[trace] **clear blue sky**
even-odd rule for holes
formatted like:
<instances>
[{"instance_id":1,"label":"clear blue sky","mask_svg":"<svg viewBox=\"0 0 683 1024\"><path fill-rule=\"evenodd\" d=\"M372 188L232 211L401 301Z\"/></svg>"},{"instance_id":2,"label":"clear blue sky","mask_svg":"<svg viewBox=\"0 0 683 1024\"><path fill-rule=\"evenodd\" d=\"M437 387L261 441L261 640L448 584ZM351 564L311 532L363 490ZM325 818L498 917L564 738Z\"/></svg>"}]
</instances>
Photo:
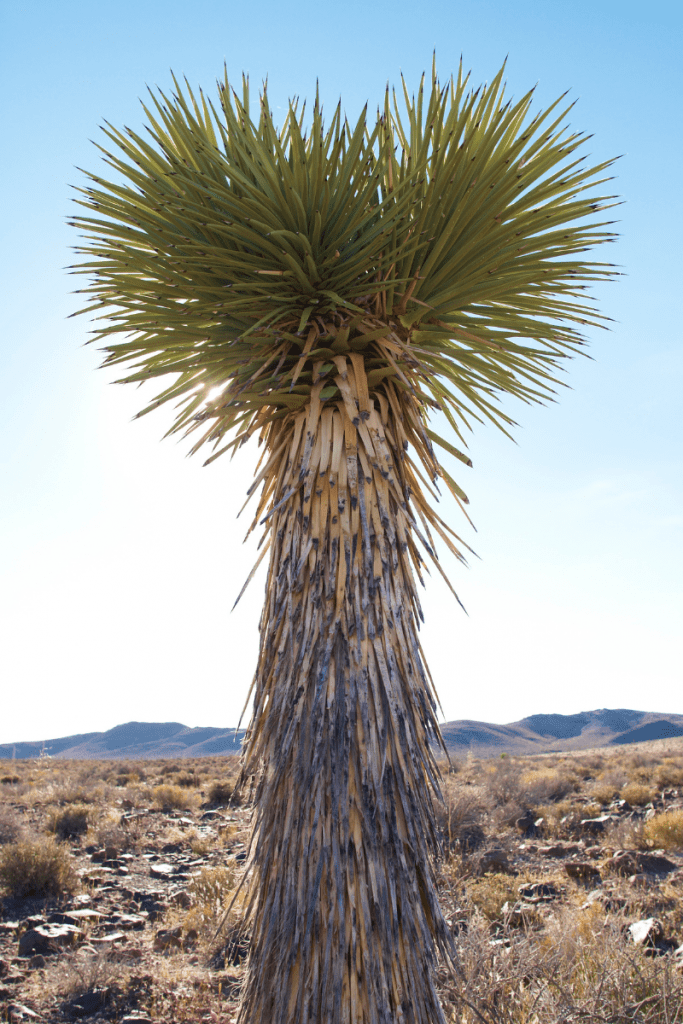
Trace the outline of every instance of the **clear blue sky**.
<instances>
[{"instance_id":1,"label":"clear blue sky","mask_svg":"<svg viewBox=\"0 0 683 1024\"><path fill-rule=\"evenodd\" d=\"M176 441L159 441L169 421L165 413L131 424L145 394L109 385L95 349L82 347L90 326L85 318L66 319L80 304L64 267L73 261L69 185L83 182L76 167L99 167L93 144L103 120L139 127L145 85L170 88L170 68L210 91L225 62L233 80L247 71L256 87L267 74L273 105L314 93L316 78L328 110L339 96L353 117L368 99L373 106L402 70L412 88L436 51L440 76L455 70L461 54L476 83L491 78L509 54L507 81L515 97L537 82L537 102L544 105L568 88L578 100L571 124L594 135L590 148L595 161L624 153L617 167L622 239L608 253L629 275L600 290L601 309L615 320L611 333L590 331L592 359L575 362L557 406L515 408L517 446L487 427L474 433L470 447L475 469L460 473L479 533L465 533L483 560L452 570L467 618L433 577L425 601L424 644L447 717L507 722L532 713L620 707L683 712L683 510L681 288L681 124L683 5L678 2L615 0L442 0L234 4L231 0L121 0L114 4L4 0L0 30L4 158L0 167L3 200L0 450L0 743L105 729L127 720L178 720L190 725L236 725L253 669L263 578L257 578L236 613L228 612L253 560L253 547L241 545L247 523L234 521L249 481L251 453L203 469Z\"/></svg>"}]
</instances>

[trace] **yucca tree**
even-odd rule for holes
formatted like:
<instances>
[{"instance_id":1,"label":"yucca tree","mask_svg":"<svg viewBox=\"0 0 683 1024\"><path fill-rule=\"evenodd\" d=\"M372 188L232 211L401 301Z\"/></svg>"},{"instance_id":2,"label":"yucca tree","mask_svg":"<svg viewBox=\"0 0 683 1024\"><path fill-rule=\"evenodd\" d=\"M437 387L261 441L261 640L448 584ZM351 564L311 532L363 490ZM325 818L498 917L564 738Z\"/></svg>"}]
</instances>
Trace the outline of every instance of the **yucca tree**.
<instances>
[{"instance_id":1,"label":"yucca tree","mask_svg":"<svg viewBox=\"0 0 683 1024\"><path fill-rule=\"evenodd\" d=\"M443 1022L434 984L435 958L453 958L452 941L438 905L432 864L439 845L432 804L439 784L433 751L440 741L434 695L417 636L425 553L440 572L435 540L461 560L465 546L434 510L440 486L462 506L468 499L436 455L435 445L469 466L463 436L475 420L490 420L506 431L512 422L496 403L500 392L534 403L551 396L558 367L582 346L581 327L602 322L584 290L612 273L609 264L586 261L585 250L614 236L594 215L612 202L598 191L609 163L586 168L579 151L586 138L567 129L562 101L531 117L532 92L516 102L504 102L503 68L488 86L473 91L461 71L444 85L423 79L415 96L387 94L376 118L349 123L338 106L327 126L317 98L308 120L295 101L277 128L264 90L254 117L246 81L240 98L224 80L217 105L176 82L173 97L150 93L147 135L106 127L111 180L92 175L79 200L87 212L73 221L86 234L77 271L90 276L88 309L104 319L94 338L104 343L105 365L127 364L126 383L171 375L170 383L140 415L167 402L179 403L171 431L200 432L191 451L213 444L209 462L256 436L263 451L250 494L261 488L252 529L263 524L262 552L269 564L243 776L256 779L250 900L251 954L239 1020L253 1024Z\"/></svg>"}]
</instances>

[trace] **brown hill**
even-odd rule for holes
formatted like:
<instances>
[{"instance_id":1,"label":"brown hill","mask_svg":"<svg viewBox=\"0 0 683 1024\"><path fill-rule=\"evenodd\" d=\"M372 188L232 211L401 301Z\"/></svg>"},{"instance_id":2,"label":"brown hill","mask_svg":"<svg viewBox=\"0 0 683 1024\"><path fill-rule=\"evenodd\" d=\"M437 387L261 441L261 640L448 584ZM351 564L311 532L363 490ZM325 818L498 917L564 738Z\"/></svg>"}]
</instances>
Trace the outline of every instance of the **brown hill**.
<instances>
[{"instance_id":1,"label":"brown hill","mask_svg":"<svg viewBox=\"0 0 683 1024\"><path fill-rule=\"evenodd\" d=\"M441 727L447 749L454 755L462 755L470 751L479 756L493 755L503 752L521 754L567 751L683 736L683 715L622 709L601 709L572 715L539 714L505 725L467 720L448 722ZM201 757L239 752L245 731L215 727L190 728L180 723L151 723L129 722L104 732L75 735L56 739L0 745L0 758L35 758L42 754L60 758L91 759L144 759Z\"/></svg>"}]
</instances>

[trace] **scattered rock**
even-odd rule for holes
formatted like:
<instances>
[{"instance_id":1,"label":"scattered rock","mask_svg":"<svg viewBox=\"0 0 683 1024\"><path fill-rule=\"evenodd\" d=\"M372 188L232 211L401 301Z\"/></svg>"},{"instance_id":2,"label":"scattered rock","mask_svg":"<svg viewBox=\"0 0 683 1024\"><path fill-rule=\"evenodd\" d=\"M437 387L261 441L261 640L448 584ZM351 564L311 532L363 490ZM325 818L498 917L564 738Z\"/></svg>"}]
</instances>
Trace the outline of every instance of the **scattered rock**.
<instances>
[{"instance_id":1,"label":"scattered rock","mask_svg":"<svg viewBox=\"0 0 683 1024\"><path fill-rule=\"evenodd\" d=\"M616 820L615 816L611 814L606 814L594 818L584 819L580 821L580 826L582 831L589 832L594 834L603 832L607 826Z\"/></svg>"},{"instance_id":2,"label":"scattered rock","mask_svg":"<svg viewBox=\"0 0 683 1024\"><path fill-rule=\"evenodd\" d=\"M676 870L678 866L662 854L658 853L637 853L636 858L638 869L642 872L658 874L667 874Z\"/></svg>"},{"instance_id":3,"label":"scattered rock","mask_svg":"<svg viewBox=\"0 0 683 1024\"><path fill-rule=\"evenodd\" d=\"M161 930L156 933L154 941L154 949L157 951L166 951L173 948L178 948L181 946L182 926L171 930Z\"/></svg>"},{"instance_id":4,"label":"scattered rock","mask_svg":"<svg viewBox=\"0 0 683 1024\"><path fill-rule=\"evenodd\" d=\"M676 871L678 866L668 858L659 853L648 853L637 851L628 851L618 850L606 863L616 873L625 876L631 876L638 873L653 874L666 874Z\"/></svg>"},{"instance_id":5,"label":"scattered rock","mask_svg":"<svg viewBox=\"0 0 683 1024\"><path fill-rule=\"evenodd\" d=\"M641 873L635 873L629 877L629 884L635 888L645 888L650 884L651 880L648 875Z\"/></svg>"},{"instance_id":6,"label":"scattered rock","mask_svg":"<svg viewBox=\"0 0 683 1024\"><path fill-rule=\"evenodd\" d=\"M26 1020L40 1020L39 1014L22 1004L15 1003L10 1005L9 1010L9 1020L12 1022L18 1022Z\"/></svg>"},{"instance_id":7,"label":"scattered rock","mask_svg":"<svg viewBox=\"0 0 683 1024\"><path fill-rule=\"evenodd\" d=\"M521 898L531 903L537 903L543 901L549 901L561 895L562 891L558 887L551 883L538 882L520 886L518 891Z\"/></svg>"},{"instance_id":8,"label":"scattered rock","mask_svg":"<svg viewBox=\"0 0 683 1024\"><path fill-rule=\"evenodd\" d=\"M168 879L172 877L176 874L176 868L173 864L166 863L151 865L150 872L151 877L159 879Z\"/></svg>"},{"instance_id":9,"label":"scattered rock","mask_svg":"<svg viewBox=\"0 0 683 1024\"><path fill-rule=\"evenodd\" d=\"M580 853L582 848L578 844L557 843L546 846L538 846L538 853L542 856L550 858L558 858L571 856Z\"/></svg>"},{"instance_id":10,"label":"scattered rock","mask_svg":"<svg viewBox=\"0 0 683 1024\"><path fill-rule=\"evenodd\" d=\"M81 1018L90 1016L98 1011L108 1001L109 991L105 988L94 988L70 1000L62 1005L62 1010L70 1016L77 1018Z\"/></svg>"},{"instance_id":11,"label":"scattered rock","mask_svg":"<svg viewBox=\"0 0 683 1024\"><path fill-rule=\"evenodd\" d=\"M627 931L635 946L653 945L663 938L663 927L661 922L655 918L649 918L640 920L628 926Z\"/></svg>"},{"instance_id":12,"label":"scattered rock","mask_svg":"<svg viewBox=\"0 0 683 1024\"><path fill-rule=\"evenodd\" d=\"M31 970L40 969L44 968L47 963L46 957L41 954L36 954L30 958L28 966Z\"/></svg>"},{"instance_id":13,"label":"scattered rock","mask_svg":"<svg viewBox=\"0 0 683 1024\"><path fill-rule=\"evenodd\" d=\"M33 929L29 929L21 935L18 945L18 956L27 957L33 954L49 954L57 952L61 947L71 946L84 937L83 932L72 924L52 925L47 924Z\"/></svg>"},{"instance_id":14,"label":"scattered rock","mask_svg":"<svg viewBox=\"0 0 683 1024\"><path fill-rule=\"evenodd\" d=\"M110 920L119 928L135 930L140 930L144 928L147 920L146 915L140 914L134 914L116 913L112 915Z\"/></svg>"},{"instance_id":15,"label":"scattered rock","mask_svg":"<svg viewBox=\"0 0 683 1024\"><path fill-rule=\"evenodd\" d=\"M97 924L102 919L103 914L90 908L79 908L60 913L54 913L49 916L48 923L69 924L75 925L88 923Z\"/></svg>"},{"instance_id":16,"label":"scattered rock","mask_svg":"<svg viewBox=\"0 0 683 1024\"><path fill-rule=\"evenodd\" d=\"M101 936L90 938L89 943L103 946L110 945L118 941L127 939L124 931L114 931Z\"/></svg>"},{"instance_id":17,"label":"scattered rock","mask_svg":"<svg viewBox=\"0 0 683 1024\"><path fill-rule=\"evenodd\" d=\"M519 832L526 836L534 835L536 831L535 824L535 816L533 812L528 809L522 816L515 821L515 826Z\"/></svg>"},{"instance_id":18,"label":"scattered rock","mask_svg":"<svg viewBox=\"0 0 683 1024\"><path fill-rule=\"evenodd\" d=\"M599 872L594 863L583 861L568 861L563 866L564 871L570 878L579 880L594 879Z\"/></svg>"},{"instance_id":19,"label":"scattered rock","mask_svg":"<svg viewBox=\"0 0 683 1024\"><path fill-rule=\"evenodd\" d=\"M585 902L581 905L580 910L585 910L591 907L596 903L604 900L604 894L601 889L595 889L589 893Z\"/></svg>"},{"instance_id":20,"label":"scattered rock","mask_svg":"<svg viewBox=\"0 0 683 1024\"><path fill-rule=\"evenodd\" d=\"M632 876L636 871L637 867L635 857L631 854L624 851L617 851L614 856L607 861L607 866L616 873L623 876Z\"/></svg>"},{"instance_id":21,"label":"scattered rock","mask_svg":"<svg viewBox=\"0 0 683 1024\"><path fill-rule=\"evenodd\" d=\"M478 870L480 874L484 874L488 872L509 873L512 869L507 852L499 848L495 848L481 854L478 864Z\"/></svg>"},{"instance_id":22,"label":"scattered rock","mask_svg":"<svg viewBox=\"0 0 683 1024\"><path fill-rule=\"evenodd\" d=\"M188 892L184 890L179 890L170 897L170 901L171 903L184 909L189 909L192 905L192 900Z\"/></svg>"}]
</instances>

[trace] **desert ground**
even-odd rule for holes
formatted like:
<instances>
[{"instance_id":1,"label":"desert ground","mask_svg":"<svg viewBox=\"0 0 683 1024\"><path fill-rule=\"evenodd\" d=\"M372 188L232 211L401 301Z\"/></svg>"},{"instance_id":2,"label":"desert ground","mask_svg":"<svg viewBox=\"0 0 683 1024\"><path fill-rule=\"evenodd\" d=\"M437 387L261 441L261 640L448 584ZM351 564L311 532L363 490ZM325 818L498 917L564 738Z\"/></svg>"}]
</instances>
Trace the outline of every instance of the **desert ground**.
<instances>
[{"instance_id":1,"label":"desert ground","mask_svg":"<svg viewBox=\"0 0 683 1024\"><path fill-rule=\"evenodd\" d=\"M569 753L441 761L443 803L437 808L444 850L437 869L442 904L459 952L458 973L438 972L446 1019L474 1024L558 1024L562 1022L632 1022L668 1024L683 1020L683 740L671 740ZM236 755L211 758L131 761L0 760L0 1021L55 1022L82 1020L159 1024L234 1021L250 943L243 916L248 885L250 792L233 793L239 767Z\"/></svg>"}]
</instances>

